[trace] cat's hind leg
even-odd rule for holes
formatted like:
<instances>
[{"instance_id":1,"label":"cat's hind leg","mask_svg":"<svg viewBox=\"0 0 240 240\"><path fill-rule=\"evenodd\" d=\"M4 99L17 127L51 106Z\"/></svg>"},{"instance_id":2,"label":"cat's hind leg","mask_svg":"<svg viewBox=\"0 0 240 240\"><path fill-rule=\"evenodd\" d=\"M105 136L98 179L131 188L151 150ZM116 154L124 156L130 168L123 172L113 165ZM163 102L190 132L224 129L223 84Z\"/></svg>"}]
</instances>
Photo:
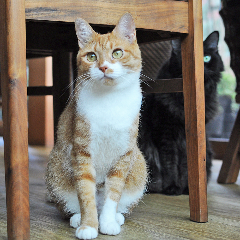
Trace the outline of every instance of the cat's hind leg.
<instances>
[{"instance_id":1,"label":"cat's hind leg","mask_svg":"<svg viewBox=\"0 0 240 240\"><path fill-rule=\"evenodd\" d=\"M129 212L139 201L143 196L144 193L146 189L147 177L147 170L145 161L140 151L138 151L138 154L134 156L134 164L128 175L126 179L125 186L121 196L121 198L119 202L117 212L120 213L129 213Z\"/></svg>"}]
</instances>

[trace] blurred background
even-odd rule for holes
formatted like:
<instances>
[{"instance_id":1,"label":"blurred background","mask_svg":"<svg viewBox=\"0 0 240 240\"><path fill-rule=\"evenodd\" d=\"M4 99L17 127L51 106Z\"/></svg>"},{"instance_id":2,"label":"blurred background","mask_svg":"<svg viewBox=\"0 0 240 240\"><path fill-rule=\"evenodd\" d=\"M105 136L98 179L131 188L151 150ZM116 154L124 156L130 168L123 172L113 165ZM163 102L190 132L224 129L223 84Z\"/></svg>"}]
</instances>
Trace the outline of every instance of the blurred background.
<instances>
[{"instance_id":1,"label":"blurred background","mask_svg":"<svg viewBox=\"0 0 240 240\"><path fill-rule=\"evenodd\" d=\"M219 101L220 105L219 108L219 112L215 119L207 125L207 131L210 137L217 138L229 138L231 133L232 128L235 120L239 105L235 103L235 97L236 79L234 74L230 66L230 53L227 45L224 40L225 34L225 30L224 26L223 21L218 11L221 9L221 0L202 0L203 18L203 33L204 39L213 31L217 30L220 34L219 48L219 52L222 58L224 65L225 71L223 72L221 81L218 87Z\"/></svg>"}]
</instances>

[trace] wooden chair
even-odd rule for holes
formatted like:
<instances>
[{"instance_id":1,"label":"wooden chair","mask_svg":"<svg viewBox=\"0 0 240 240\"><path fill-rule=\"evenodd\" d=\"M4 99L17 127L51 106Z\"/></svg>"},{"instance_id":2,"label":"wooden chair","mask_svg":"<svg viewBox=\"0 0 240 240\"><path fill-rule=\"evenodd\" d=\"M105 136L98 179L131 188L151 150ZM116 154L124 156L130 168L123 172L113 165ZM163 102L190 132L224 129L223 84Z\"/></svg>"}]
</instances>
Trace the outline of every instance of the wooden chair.
<instances>
[{"instance_id":1,"label":"wooden chair","mask_svg":"<svg viewBox=\"0 0 240 240\"><path fill-rule=\"evenodd\" d=\"M77 17L81 17L104 32L103 26L114 26L125 12L129 12L133 15L138 31L138 41L153 41L173 38L180 36L182 40L183 80L177 86L175 80L157 82L152 84L150 91L158 92L169 91L170 86L174 92L183 90L184 95L189 181L190 220L198 222L204 222L208 221L207 208L206 179L206 172L205 119L203 57L202 13L201 0L178 1L168 0L146 0L134 1L124 0L120 1L114 0L105 1L87 0L59 1L17 0L0 0L1 52L1 73L3 98L4 132L4 151L6 182L8 239L30 239L29 202L28 158L27 119L27 92L26 69L26 42L27 49L36 43L41 43L41 51L49 47L45 44L52 32L47 30L45 37L40 36L35 39L30 38L29 26L31 25L38 31L43 25L55 29L59 24L64 29L68 26L74 30L73 23ZM67 42L63 42L65 32L60 30L57 41L51 44L53 49L65 47L72 42L70 37Z\"/></svg>"}]
</instances>

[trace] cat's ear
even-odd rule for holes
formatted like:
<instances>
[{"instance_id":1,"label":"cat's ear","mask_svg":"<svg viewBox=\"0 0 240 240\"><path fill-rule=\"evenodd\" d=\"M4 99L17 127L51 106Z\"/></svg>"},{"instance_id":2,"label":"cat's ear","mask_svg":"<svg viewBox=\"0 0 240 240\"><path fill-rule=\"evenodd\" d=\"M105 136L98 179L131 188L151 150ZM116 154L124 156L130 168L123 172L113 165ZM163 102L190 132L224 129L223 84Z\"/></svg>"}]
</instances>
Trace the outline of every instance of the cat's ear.
<instances>
[{"instance_id":1,"label":"cat's ear","mask_svg":"<svg viewBox=\"0 0 240 240\"><path fill-rule=\"evenodd\" d=\"M79 47L82 48L92 39L92 35L94 34L94 30L92 28L84 19L78 18L77 20L76 18L75 25L76 35L77 35Z\"/></svg>"},{"instance_id":2,"label":"cat's ear","mask_svg":"<svg viewBox=\"0 0 240 240\"><path fill-rule=\"evenodd\" d=\"M113 32L122 38L126 39L127 40L131 43L133 43L136 39L136 33L135 24L132 15L129 13L127 13L123 15L114 29Z\"/></svg>"},{"instance_id":3,"label":"cat's ear","mask_svg":"<svg viewBox=\"0 0 240 240\"><path fill-rule=\"evenodd\" d=\"M204 42L205 43L203 44L209 48L214 49L212 50L218 51L219 34L219 32L217 31L215 31L213 32L208 36Z\"/></svg>"}]
</instances>

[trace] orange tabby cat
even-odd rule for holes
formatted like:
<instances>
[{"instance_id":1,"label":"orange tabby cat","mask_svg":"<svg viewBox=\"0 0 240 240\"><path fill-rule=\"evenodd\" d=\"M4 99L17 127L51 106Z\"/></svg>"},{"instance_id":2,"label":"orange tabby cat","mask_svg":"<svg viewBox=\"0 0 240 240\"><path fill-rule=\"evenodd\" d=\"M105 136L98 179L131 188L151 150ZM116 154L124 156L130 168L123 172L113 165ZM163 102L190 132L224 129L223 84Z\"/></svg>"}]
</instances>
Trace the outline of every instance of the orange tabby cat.
<instances>
[{"instance_id":1,"label":"orange tabby cat","mask_svg":"<svg viewBox=\"0 0 240 240\"><path fill-rule=\"evenodd\" d=\"M98 234L98 226L101 233L111 235L117 235L120 231L120 226L125 222L122 213L127 213L139 200L143 195L147 179L147 173L145 161L137 145L139 114L142 97L140 85L141 55L136 39L135 25L130 14L125 14L111 33L101 35L95 32L85 20L77 19L75 25L80 49L77 57L78 73L74 95L61 116L59 122L57 136L57 141L50 155L47 168L46 181L49 195L63 214L70 217L70 226L77 228L76 235L79 239L89 239L96 238Z\"/></svg>"}]
</instances>

